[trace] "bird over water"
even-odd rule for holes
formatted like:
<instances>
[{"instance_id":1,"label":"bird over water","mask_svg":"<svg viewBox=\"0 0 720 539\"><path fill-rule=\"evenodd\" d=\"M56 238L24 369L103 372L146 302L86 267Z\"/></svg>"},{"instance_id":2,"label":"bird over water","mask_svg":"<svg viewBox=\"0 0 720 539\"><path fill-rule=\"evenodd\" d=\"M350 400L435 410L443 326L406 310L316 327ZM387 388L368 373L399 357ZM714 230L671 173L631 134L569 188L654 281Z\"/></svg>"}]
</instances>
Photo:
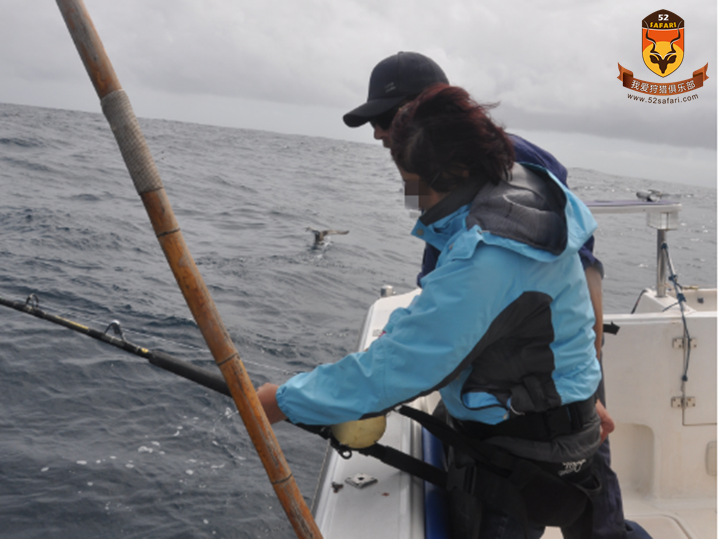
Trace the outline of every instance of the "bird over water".
<instances>
[{"instance_id":1,"label":"bird over water","mask_svg":"<svg viewBox=\"0 0 720 539\"><path fill-rule=\"evenodd\" d=\"M312 232L314 235L314 245L317 246L323 244L326 236L329 235L343 235L348 234L349 231L327 230L317 230L309 227L305 230Z\"/></svg>"}]
</instances>

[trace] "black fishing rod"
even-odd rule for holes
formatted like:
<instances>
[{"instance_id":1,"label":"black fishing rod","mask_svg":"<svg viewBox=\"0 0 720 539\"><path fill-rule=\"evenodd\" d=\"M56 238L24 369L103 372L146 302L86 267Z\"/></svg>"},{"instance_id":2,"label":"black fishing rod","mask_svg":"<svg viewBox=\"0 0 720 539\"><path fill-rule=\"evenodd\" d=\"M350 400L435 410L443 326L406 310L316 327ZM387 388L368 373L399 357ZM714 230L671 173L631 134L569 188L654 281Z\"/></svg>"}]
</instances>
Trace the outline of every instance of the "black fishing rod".
<instances>
[{"instance_id":1,"label":"black fishing rod","mask_svg":"<svg viewBox=\"0 0 720 539\"><path fill-rule=\"evenodd\" d=\"M212 372L175 357L160 350L151 350L134 344L126 340L118 321L114 321L102 332L56 315L45 312L39 308L39 300L35 294L31 294L25 302L11 301L0 297L0 305L12 308L16 310L59 325L101 341L148 360L151 364L185 378L227 396L232 396L224 379L220 374ZM116 337L107 333L111 329L121 337Z\"/></svg>"},{"instance_id":2,"label":"black fishing rod","mask_svg":"<svg viewBox=\"0 0 720 539\"><path fill-rule=\"evenodd\" d=\"M0 297L0 305L43 319L106 343L147 360L153 365L229 397L232 396L224 379L220 374L212 372L159 350L151 350L131 343L125 337L118 321L111 322L104 332L96 330L59 316L48 313L39 308L39 300L35 294L31 294L24 302L8 300ZM366 447L358 448L345 446L336 439L330 426L308 425L292 423L287 422L304 430L328 440L334 449L344 458L350 458L353 451L378 459L388 465L411 474L443 488L446 486L446 475L444 471L404 453L392 447L376 443ZM111 329L120 336L116 337L107 333Z\"/></svg>"}]
</instances>

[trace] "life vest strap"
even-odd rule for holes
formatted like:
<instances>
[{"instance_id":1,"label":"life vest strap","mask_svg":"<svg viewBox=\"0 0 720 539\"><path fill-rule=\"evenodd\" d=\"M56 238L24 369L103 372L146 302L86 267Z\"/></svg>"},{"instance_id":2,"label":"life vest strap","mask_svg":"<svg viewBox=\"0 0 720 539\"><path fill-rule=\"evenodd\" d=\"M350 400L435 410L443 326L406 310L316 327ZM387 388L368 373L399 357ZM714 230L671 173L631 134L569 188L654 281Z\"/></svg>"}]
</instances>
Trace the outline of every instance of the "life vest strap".
<instances>
[{"instance_id":1,"label":"life vest strap","mask_svg":"<svg viewBox=\"0 0 720 539\"><path fill-rule=\"evenodd\" d=\"M460 421L454 418L453 422L459 426L459 430L474 440L484 440L497 436L503 436L544 442L552 440L558 437L573 434L580 431L595 418L595 395L585 401L575 402L542 412L530 412L516 416L495 425L491 425L469 420Z\"/></svg>"}]
</instances>

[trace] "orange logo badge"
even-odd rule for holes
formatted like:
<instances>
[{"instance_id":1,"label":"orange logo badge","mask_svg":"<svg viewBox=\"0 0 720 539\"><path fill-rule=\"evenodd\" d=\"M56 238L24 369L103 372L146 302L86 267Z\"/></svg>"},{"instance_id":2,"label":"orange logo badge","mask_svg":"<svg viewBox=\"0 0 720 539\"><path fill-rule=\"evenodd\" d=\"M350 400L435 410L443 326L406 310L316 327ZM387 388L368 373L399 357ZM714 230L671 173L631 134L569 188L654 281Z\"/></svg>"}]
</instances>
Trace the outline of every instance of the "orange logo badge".
<instances>
[{"instance_id":1,"label":"orange logo badge","mask_svg":"<svg viewBox=\"0 0 720 539\"><path fill-rule=\"evenodd\" d=\"M645 65L658 76L665 77L674 72L681 65L684 55L684 35L685 31L683 18L667 10L659 10L647 16L642 22L642 54Z\"/></svg>"},{"instance_id":2,"label":"orange logo badge","mask_svg":"<svg viewBox=\"0 0 720 539\"><path fill-rule=\"evenodd\" d=\"M645 17L641 24L642 39L641 44L642 57L647 68L660 78L664 78L677 70L682 63L686 53L685 42L685 22L681 17L665 9L661 9ZM634 73L618 63L619 73L618 78L627 89L643 94L649 94L654 97L634 98L640 102L668 104L683 102L697 99L697 94L680 98L678 95L694 91L703 87L704 81L708 80L707 72L708 64L692 72L692 78L676 81L654 80L647 81L635 78ZM632 93L627 96L632 99Z\"/></svg>"}]
</instances>

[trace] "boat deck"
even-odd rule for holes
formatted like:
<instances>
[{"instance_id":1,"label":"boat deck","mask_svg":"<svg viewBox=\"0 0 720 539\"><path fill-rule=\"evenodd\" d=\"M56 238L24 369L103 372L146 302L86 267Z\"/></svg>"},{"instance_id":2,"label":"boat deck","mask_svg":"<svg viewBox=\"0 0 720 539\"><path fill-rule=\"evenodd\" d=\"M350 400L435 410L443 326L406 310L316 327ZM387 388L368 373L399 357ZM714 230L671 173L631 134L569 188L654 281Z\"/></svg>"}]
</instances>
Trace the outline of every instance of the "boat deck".
<instances>
[{"instance_id":1,"label":"boat deck","mask_svg":"<svg viewBox=\"0 0 720 539\"><path fill-rule=\"evenodd\" d=\"M647 499L629 489L622 487L624 508L626 519L639 523L654 539L713 539L717 537L717 514L715 500L709 500L704 498L667 500ZM562 539L562 535L559 529L549 527L543 535L543 539Z\"/></svg>"}]
</instances>

